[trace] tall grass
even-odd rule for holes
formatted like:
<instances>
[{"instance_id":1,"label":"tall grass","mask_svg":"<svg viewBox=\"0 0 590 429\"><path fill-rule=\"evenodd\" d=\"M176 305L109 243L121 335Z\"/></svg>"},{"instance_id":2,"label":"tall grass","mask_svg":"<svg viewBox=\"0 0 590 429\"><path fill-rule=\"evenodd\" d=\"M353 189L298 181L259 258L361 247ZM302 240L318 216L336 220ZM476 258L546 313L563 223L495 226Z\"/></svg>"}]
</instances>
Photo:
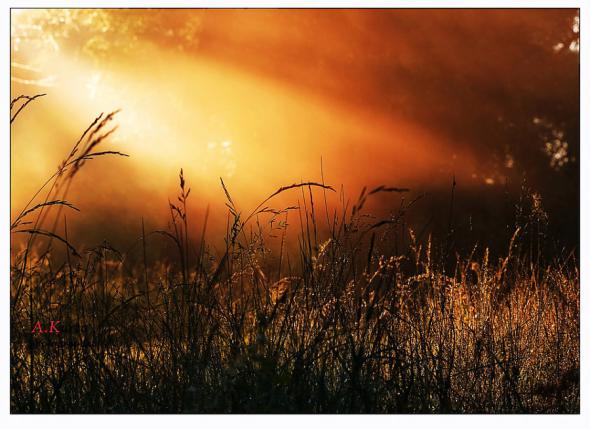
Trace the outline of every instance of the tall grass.
<instances>
[{"instance_id":1,"label":"tall grass","mask_svg":"<svg viewBox=\"0 0 590 429\"><path fill-rule=\"evenodd\" d=\"M56 173L43 187L47 196L35 205L39 192L12 223L11 231L32 237L23 250L13 255L11 275L11 411L17 413L511 413L579 413L579 274L574 252L545 262L537 240L545 219L537 195L524 195L512 237L501 257L491 257L488 248L476 248L465 257L452 252L445 239L419 239L404 223L413 202L404 204L387 219L375 219L364 214L365 201L380 193L406 194L407 189L382 186L362 193L351 209L344 202L340 211L331 211L326 201L333 188L323 183L307 182L281 187L250 212L242 213L223 180L220 187L227 201L227 228L223 252L217 257L206 240L207 220L197 238L186 212L191 193L181 169L177 202L170 202L171 229L146 232L142 222L140 262L129 264L126 255L106 244L79 252L68 241L66 222L61 235L56 227L42 229L48 211L75 208L66 200L68 185L87 159L121 153L95 150L111 133L105 129L113 114L93 122ZM173 242L176 253L165 260L149 261L149 239ZM54 240L67 251L65 263L57 264L50 245L46 251L35 250L33 239ZM36 321L60 320L61 335L30 334ZM271 208L274 196L291 193L299 204L282 209ZM280 236L280 248L271 250L267 240L271 234ZM289 245L290 229L298 225L296 242Z\"/></svg>"}]
</instances>

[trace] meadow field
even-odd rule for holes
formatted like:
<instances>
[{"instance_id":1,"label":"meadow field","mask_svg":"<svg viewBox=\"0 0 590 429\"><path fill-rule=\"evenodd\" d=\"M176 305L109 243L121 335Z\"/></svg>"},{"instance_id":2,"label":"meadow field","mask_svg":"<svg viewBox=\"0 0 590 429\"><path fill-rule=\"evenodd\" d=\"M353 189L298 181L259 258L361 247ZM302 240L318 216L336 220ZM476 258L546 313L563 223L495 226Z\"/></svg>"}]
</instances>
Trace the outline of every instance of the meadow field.
<instances>
[{"instance_id":1,"label":"meadow field","mask_svg":"<svg viewBox=\"0 0 590 429\"><path fill-rule=\"evenodd\" d=\"M580 397L579 249L545 252L546 226L551 220L543 209L542 196L523 185L507 241L498 249L479 242L466 252L453 246L453 185L447 206L438 208L450 225L444 234L415 232L408 221L420 196L408 197L407 189L385 185L362 189L359 196L333 207L326 198L343 192L335 185L321 181L304 181L269 190L252 211L241 210L231 189L220 179L219 192L226 201L225 236L208 236L208 224L219 218L193 224L188 208L198 195L179 164L178 195L162 202L171 211L167 229L145 229L127 251L114 248L106 239L100 246L79 248L68 229L68 218L88 216L68 199L68 190L89 163L101 164L102 158L134 156L104 147L115 131L116 112L96 117L55 171L11 221L11 266L10 289L11 344L11 413L578 413ZM365 210L369 201L384 194L401 198L385 217L373 216ZM21 97L11 103L12 121L30 120L16 116L34 97ZM277 196L290 196L293 206L274 207ZM155 257L157 247L169 249L164 256ZM147 214L137 212L138 223Z\"/></svg>"}]
</instances>

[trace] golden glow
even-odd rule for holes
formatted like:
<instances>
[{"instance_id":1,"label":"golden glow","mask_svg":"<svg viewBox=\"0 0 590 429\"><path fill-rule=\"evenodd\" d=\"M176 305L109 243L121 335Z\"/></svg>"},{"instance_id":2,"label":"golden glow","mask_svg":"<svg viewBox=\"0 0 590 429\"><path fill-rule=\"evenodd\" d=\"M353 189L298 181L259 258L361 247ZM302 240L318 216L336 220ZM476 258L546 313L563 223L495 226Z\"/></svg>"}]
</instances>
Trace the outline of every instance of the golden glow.
<instances>
[{"instance_id":1,"label":"golden glow","mask_svg":"<svg viewBox=\"0 0 590 429\"><path fill-rule=\"evenodd\" d=\"M492 172L482 171L469 139L458 142L451 133L441 131L447 123L429 123L428 114L417 120L423 112L454 111L453 96L434 96L412 80L414 70L428 76L429 54L419 42L431 40L422 35L404 40L402 28L387 27L393 37L384 41L368 30L378 15L368 11L339 11L336 15L323 11L291 11L299 26L292 26L288 12L268 11L29 10L12 12L12 96L44 92L48 95L31 106L12 127L12 208L17 211L45 178L51 174L81 132L99 113L122 109L117 118L118 129L107 145L132 157L102 161L89 165L69 196L83 208L118 208L129 213L167 213L166 199L176 194L178 170L182 167L201 211L207 202L223 211L223 196L218 179L222 177L245 211L280 186L304 180L321 181L320 165L323 161L326 182L339 189L342 184L348 195L357 195L362 186L406 186L417 192L434 186L447 187L453 175L462 183L492 186L498 182ZM444 53L435 58L440 69L463 70L464 65L453 52L454 33L434 45ZM508 62L494 61L490 75L501 75L509 69ZM464 32L477 25L479 16L471 15L460 21ZM398 11L397 23L411 16L412 11ZM472 67L472 81L480 79L482 68ZM384 64L395 65L396 74L384 69ZM497 22L518 22L510 18L496 17ZM547 50L553 54L555 43L548 43Z\"/></svg>"}]
</instances>

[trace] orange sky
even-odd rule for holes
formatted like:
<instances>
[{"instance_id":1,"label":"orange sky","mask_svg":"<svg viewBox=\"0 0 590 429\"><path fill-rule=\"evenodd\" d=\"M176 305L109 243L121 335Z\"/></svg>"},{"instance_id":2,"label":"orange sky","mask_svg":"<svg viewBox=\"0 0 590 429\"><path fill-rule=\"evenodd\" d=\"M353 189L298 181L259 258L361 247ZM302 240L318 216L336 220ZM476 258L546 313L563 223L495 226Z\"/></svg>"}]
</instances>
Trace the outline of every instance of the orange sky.
<instances>
[{"instance_id":1,"label":"orange sky","mask_svg":"<svg viewBox=\"0 0 590 429\"><path fill-rule=\"evenodd\" d=\"M503 149L521 136L510 130L518 120L526 123L523 133L535 134L530 125L535 117L567 117L577 109L577 52L571 44L574 10L518 11L419 10L331 11L202 10L156 11L37 11L12 12L12 95L45 92L49 95L30 106L12 126L12 212L18 211L43 179L50 175L86 126L101 112L123 109L117 117L118 131L105 147L128 153L131 158L94 161L87 166L69 196L84 212L97 214L106 230L113 214L133 222L142 216L163 216L167 209L167 198L175 197L178 171L182 166L192 189L193 209L200 214L208 202L222 211L221 176L245 211L277 188L301 180L321 180L319 159L323 159L326 182L356 195L363 185L406 186L417 192L449 185L453 173L466 187L488 187L499 183L504 175L511 175ZM490 147L502 149L494 159ZM287 198L277 204L294 203Z\"/></svg>"}]
</instances>

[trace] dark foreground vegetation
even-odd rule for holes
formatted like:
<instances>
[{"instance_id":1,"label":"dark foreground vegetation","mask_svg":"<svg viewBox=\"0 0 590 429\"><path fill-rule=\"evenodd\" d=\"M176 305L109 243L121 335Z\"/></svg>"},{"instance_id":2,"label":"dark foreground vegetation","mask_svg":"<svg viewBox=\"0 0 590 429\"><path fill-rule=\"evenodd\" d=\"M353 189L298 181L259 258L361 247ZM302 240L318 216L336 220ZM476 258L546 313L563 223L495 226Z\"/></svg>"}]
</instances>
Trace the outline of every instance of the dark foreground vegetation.
<instances>
[{"instance_id":1,"label":"dark foreground vegetation","mask_svg":"<svg viewBox=\"0 0 590 429\"><path fill-rule=\"evenodd\" d=\"M404 189L381 187L364 192L349 208L344 202L337 214L328 210L324 195L334 191L323 183L302 183L279 189L251 213L241 213L223 182L229 212L225 248L217 255L206 242L206 222L198 238L185 213L190 191L181 171L179 199L170 204L171 222L168 231L144 231L134 252L140 256L133 262L106 243L83 252L71 246L63 213L74 209L65 199L70 184L84 163L101 156L119 156L124 154L97 149L108 136L111 114L92 123L51 180L11 224L11 232L29 237L24 249L13 249L11 277L11 409L13 413L558 413L579 413L579 272L575 253L543 257L541 233L546 217L537 194L524 194L512 235L501 255L494 255L481 244L463 256L451 248L449 237L418 238L405 222L411 201L383 220L364 215L363 205L377 193L405 193ZM148 261L146 238L171 242L175 252L168 260ZM271 208L274 195L291 192L299 205L279 210ZM46 329L50 320L59 320L60 334L30 333L38 320ZM280 246L272 250L266 241L271 234L279 237ZM287 230L298 227L296 243L287 243ZM67 249L63 257L52 256L52 250Z\"/></svg>"}]
</instances>

